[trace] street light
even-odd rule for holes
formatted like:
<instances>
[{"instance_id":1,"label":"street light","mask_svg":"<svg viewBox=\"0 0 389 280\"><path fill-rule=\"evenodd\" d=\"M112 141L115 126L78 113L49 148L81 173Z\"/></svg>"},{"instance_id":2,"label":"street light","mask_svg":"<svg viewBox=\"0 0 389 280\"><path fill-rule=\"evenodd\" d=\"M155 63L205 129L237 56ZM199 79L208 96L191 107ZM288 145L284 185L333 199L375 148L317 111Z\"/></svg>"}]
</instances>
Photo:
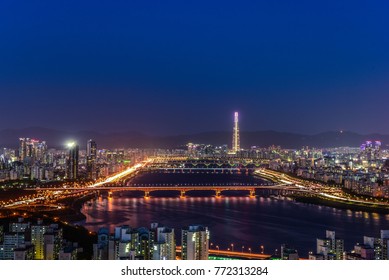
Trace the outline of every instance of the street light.
<instances>
[{"instance_id":1,"label":"street light","mask_svg":"<svg viewBox=\"0 0 389 280\"><path fill-rule=\"evenodd\" d=\"M250 247L248 250L249 250L250 253L250 255L252 251Z\"/></svg>"},{"instance_id":2,"label":"street light","mask_svg":"<svg viewBox=\"0 0 389 280\"><path fill-rule=\"evenodd\" d=\"M242 252L243 254L244 247L245 246L240 247L242 248Z\"/></svg>"},{"instance_id":3,"label":"street light","mask_svg":"<svg viewBox=\"0 0 389 280\"><path fill-rule=\"evenodd\" d=\"M232 251L231 249L232 253L234 250L234 244L231 244Z\"/></svg>"},{"instance_id":4,"label":"street light","mask_svg":"<svg viewBox=\"0 0 389 280\"><path fill-rule=\"evenodd\" d=\"M264 254L264 246L262 244L260 247L261 251L261 254Z\"/></svg>"},{"instance_id":5,"label":"street light","mask_svg":"<svg viewBox=\"0 0 389 280\"><path fill-rule=\"evenodd\" d=\"M219 252L219 247L220 246L216 245L216 248Z\"/></svg>"}]
</instances>

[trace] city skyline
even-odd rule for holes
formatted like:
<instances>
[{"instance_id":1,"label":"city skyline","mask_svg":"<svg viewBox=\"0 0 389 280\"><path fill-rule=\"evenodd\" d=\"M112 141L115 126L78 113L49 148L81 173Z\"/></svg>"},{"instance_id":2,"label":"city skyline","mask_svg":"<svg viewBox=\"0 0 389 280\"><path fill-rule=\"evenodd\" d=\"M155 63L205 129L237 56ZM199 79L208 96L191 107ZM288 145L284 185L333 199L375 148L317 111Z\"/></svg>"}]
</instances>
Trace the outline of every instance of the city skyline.
<instances>
[{"instance_id":1,"label":"city skyline","mask_svg":"<svg viewBox=\"0 0 389 280\"><path fill-rule=\"evenodd\" d=\"M5 219L12 217L33 217L40 214L29 210L32 203L43 210L55 208L60 217L53 215L54 222L76 215L77 219L84 219L89 241L104 238L103 242L94 243L92 255L91 243L86 243L89 259L172 259L174 245L173 229L182 229L181 245L176 246L177 257L183 259L207 259L232 257L254 259L299 259L302 254L313 260L370 259L388 259L389 233L385 216L389 204L388 149L383 149L381 141L363 141L359 147L338 147L331 149L304 148L292 150L274 146L265 148L253 147L248 149L204 144L188 143L185 149L107 149L92 138L83 143L69 141L65 149L53 150L47 140L19 137L19 149L5 148L0 156L0 178L7 195L0 200L0 207ZM77 259L79 253L77 244L68 246L61 233L42 239L46 226L30 227L35 236L29 241L27 233L18 233L4 225L0 230L0 244L4 249L0 259L61 259L68 258ZM118 225L132 216L128 211L146 214L148 224L160 219L163 224L171 224L171 228L159 229L168 235L156 239L152 232L140 224L143 219L134 221L135 229L131 230L128 226L122 227L120 238ZM295 230L297 223L300 229L305 229L310 220L323 215L323 210L332 220L322 219L328 229L325 238L317 240L316 251L301 230ZM158 208L160 204L179 209L190 203L194 216L188 211L173 212L176 219L171 220L171 215L162 215ZM205 230L189 227L188 233L180 222L189 214L194 225L203 225ZM244 219L240 214L232 219L225 216L224 207L239 209L246 214ZM239 139L238 112L234 112L234 127L227 138ZM96 223L102 214L110 230L115 227L114 234L100 233L102 223ZM235 238L241 235L239 224L249 223L249 231L242 240ZM12 199L12 194L15 184L19 191L29 191L30 195ZM343 218L351 214L355 218L342 228L334 226ZM322 226L311 224L310 237L321 235ZM314 207L313 213L301 216L299 207L312 209L311 203L320 205ZM364 220L377 218L381 220L372 227ZM47 251L46 246L52 247L58 239L58 248L54 251ZM296 220L291 224L282 224L286 216ZM123 197L113 193L135 191L139 194L129 193ZM269 217L278 227L268 228ZM215 234L211 240L207 229L208 225ZM225 230L224 218L229 220L229 231ZM273 207L282 200L283 209ZM361 226L365 228L352 234L353 229ZM213 215L224 217L216 222ZM335 238L335 228L342 238ZM286 235L278 235L286 230L291 232ZM255 222L259 212L261 223ZM77 207L76 201L81 202L81 208ZM380 229L381 238L375 236ZM122 207L130 202L132 207ZM79 151L80 144L86 148ZM259 237L255 232L264 232ZM362 215L360 211L368 211ZM204 191L209 193L204 197Z\"/></svg>"},{"instance_id":2,"label":"city skyline","mask_svg":"<svg viewBox=\"0 0 389 280\"><path fill-rule=\"evenodd\" d=\"M143 260L182 260L175 270L188 265L184 275L212 275L245 276L276 275L276 266L265 264L271 260L389 260L389 127L385 120L389 119L389 31L389 2L384 0L254 1L92 1L6 1L0 3L0 260L139 260L140 266L126 262L120 270L122 276L140 276L144 270L154 272L153 264L142 264ZM264 260L264 265L210 264L212 269L197 268L189 262L195 260L239 260ZM161 267L162 271L172 263L165 262ZM82 263L78 268L90 268Z\"/></svg>"},{"instance_id":3,"label":"city skyline","mask_svg":"<svg viewBox=\"0 0 389 280\"><path fill-rule=\"evenodd\" d=\"M40 126L65 130L94 130L105 132L129 130L158 135L189 133L218 130L229 130L230 124L222 120L233 111L243 111L241 131L272 130L310 134L326 131L355 131L361 133L389 133L389 129L382 120L389 119L389 113L386 109L389 65L387 31L384 27L389 24L386 12L389 4L385 1L370 1L364 4L353 1L321 1L313 3L298 2L293 4L284 0L276 3L263 2L237 3L233 1L184 3L177 1L166 3L121 2L106 6L90 1L63 4L43 1L38 5L26 1L21 5L8 1L2 1L0 23L3 41L0 47L0 90L4 106L0 116L0 129ZM61 109L71 108L71 114L61 113Z\"/></svg>"}]
</instances>

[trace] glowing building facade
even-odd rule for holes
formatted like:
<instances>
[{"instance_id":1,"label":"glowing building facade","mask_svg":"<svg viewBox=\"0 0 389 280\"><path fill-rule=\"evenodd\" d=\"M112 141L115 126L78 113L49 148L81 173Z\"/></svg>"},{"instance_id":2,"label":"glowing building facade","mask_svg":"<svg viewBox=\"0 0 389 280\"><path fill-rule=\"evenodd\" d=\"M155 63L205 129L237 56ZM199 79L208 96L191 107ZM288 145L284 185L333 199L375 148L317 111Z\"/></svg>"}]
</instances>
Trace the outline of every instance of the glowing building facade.
<instances>
[{"instance_id":1,"label":"glowing building facade","mask_svg":"<svg viewBox=\"0 0 389 280\"><path fill-rule=\"evenodd\" d=\"M234 122L233 133L232 148L232 152L234 153L238 153L236 152L240 151L240 143L239 126L239 116L238 112L235 112L234 115Z\"/></svg>"}]
</instances>

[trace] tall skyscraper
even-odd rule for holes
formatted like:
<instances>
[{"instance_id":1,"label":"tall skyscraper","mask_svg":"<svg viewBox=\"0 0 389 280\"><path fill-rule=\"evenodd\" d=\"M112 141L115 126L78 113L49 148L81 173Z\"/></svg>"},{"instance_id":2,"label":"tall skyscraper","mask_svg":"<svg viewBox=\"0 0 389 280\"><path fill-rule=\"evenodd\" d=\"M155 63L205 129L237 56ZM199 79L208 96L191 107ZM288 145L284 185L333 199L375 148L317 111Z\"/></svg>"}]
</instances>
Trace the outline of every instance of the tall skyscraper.
<instances>
[{"instance_id":1,"label":"tall skyscraper","mask_svg":"<svg viewBox=\"0 0 389 280\"><path fill-rule=\"evenodd\" d=\"M232 151L233 153L237 153L240 149L240 144L239 127L239 116L238 112L235 112L234 117L233 137L232 144Z\"/></svg>"},{"instance_id":2,"label":"tall skyscraper","mask_svg":"<svg viewBox=\"0 0 389 280\"><path fill-rule=\"evenodd\" d=\"M39 161L42 163L44 163L45 156L47 151L47 147L46 142L28 138L19 138L19 159L20 161L24 161L25 159L29 159L33 161Z\"/></svg>"},{"instance_id":3,"label":"tall skyscraper","mask_svg":"<svg viewBox=\"0 0 389 280\"><path fill-rule=\"evenodd\" d=\"M182 230L182 260L208 260L209 252L209 232L207 227L197 225L195 226L190 226Z\"/></svg>"},{"instance_id":4,"label":"tall skyscraper","mask_svg":"<svg viewBox=\"0 0 389 280\"><path fill-rule=\"evenodd\" d=\"M19 152L18 150L19 156L19 160L22 161L25 159L27 151L27 144L26 142L30 139L26 138L19 138Z\"/></svg>"},{"instance_id":5,"label":"tall skyscraper","mask_svg":"<svg viewBox=\"0 0 389 280\"><path fill-rule=\"evenodd\" d=\"M33 154L34 160L41 162L39 163L46 163L47 147L47 145L45 141L35 141L34 144L34 156Z\"/></svg>"},{"instance_id":6,"label":"tall skyscraper","mask_svg":"<svg viewBox=\"0 0 389 280\"><path fill-rule=\"evenodd\" d=\"M88 179L93 180L97 179L96 161L97 155L97 146L95 141L91 139L87 141L87 175Z\"/></svg>"},{"instance_id":7,"label":"tall skyscraper","mask_svg":"<svg viewBox=\"0 0 389 280\"><path fill-rule=\"evenodd\" d=\"M77 179L78 177L78 167L79 151L79 147L75 142L71 142L67 144L67 145L69 149L69 155L67 163L67 179Z\"/></svg>"}]
</instances>

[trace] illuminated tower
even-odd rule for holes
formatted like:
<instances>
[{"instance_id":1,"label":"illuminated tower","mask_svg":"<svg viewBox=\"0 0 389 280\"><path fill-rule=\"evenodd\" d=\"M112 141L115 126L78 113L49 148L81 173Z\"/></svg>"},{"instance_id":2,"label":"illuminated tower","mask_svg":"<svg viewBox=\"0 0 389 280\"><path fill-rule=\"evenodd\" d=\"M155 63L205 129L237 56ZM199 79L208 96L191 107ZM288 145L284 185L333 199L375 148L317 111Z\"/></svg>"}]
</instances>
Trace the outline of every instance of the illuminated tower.
<instances>
[{"instance_id":1,"label":"illuminated tower","mask_svg":"<svg viewBox=\"0 0 389 280\"><path fill-rule=\"evenodd\" d=\"M27 146L26 142L30 139L26 138L19 138L19 160L22 161L25 159L27 151L25 150L27 150Z\"/></svg>"},{"instance_id":2,"label":"illuminated tower","mask_svg":"<svg viewBox=\"0 0 389 280\"><path fill-rule=\"evenodd\" d=\"M75 142L71 142L67 144L67 145L69 149L69 154L67 168L67 179L77 179L78 175L78 167L79 151L79 147Z\"/></svg>"},{"instance_id":3,"label":"illuminated tower","mask_svg":"<svg viewBox=\"0 0 389 280\"><path fill-rule=\"evenodd\" d=\"M20 161L24 161L26 159L30 159L30 160L43 162L46 154L47 148L46 142L44 141L37 140L28 138L19 138L19 159Z\"/></svg>"},{"instance_id":4,"label":"illuminated tower","mask_svg":"<svg viewBox=\"0 0 389 280\"><path fill-rule=\"evenodd\" d=\"M239 128L239 116L238 112L235 112L234 117L234 124L233 133L232 150L235 154L236 153L240 150L240 145Z\"/></svg>"},{"instance_id":5,"label":"illuminated tower","mask_svg":"<svg viewBox=\"0 0 389 280\"><path fill-rule=\"evenodd\" d=\"M87 141L87 175L88 179L92 179L95 180L97 176L96 167L97 150L97 146L95 141L91 139Z\"/></svg>"}]
</instances>

